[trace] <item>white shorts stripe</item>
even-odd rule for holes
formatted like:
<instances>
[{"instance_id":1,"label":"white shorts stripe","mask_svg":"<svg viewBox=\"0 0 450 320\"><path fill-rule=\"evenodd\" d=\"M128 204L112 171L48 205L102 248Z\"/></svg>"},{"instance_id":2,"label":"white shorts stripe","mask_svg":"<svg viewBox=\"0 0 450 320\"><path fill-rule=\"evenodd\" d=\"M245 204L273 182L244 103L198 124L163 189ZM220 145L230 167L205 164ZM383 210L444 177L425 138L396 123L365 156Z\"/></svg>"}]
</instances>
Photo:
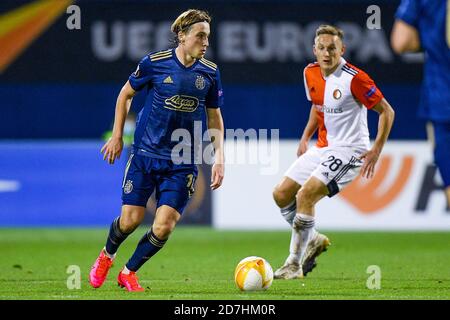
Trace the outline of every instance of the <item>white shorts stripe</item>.
<instances>
[{"instance_id":1,"label":"white shorts stripe","mask_svg":"<svg viewBox=\"0 0 450 320\"><path fill-rule=\"evenodd\" d=\"M128 160L125 170L122 186L122 188L124 188L127 174L133 158L134 154L131 154Z\"/></svg>"},{"instance_id":2,"label":"white shorts stripe","mask_svg":"<svg viewBox=\"0 0 450 320\"><path fill-rule=\"evenodd\" d=\"M341 190L358 176L362 165L362 161L358 159L364 151L356 148L344 147L323 147L325 148L312 147L304 154L297 159L286 172L284 175L301 185L302 185L312 176L316 177L326 185L333 181L338 185L339 190ZM330 160L330 159L338 160L346 164L337 168L331 165L334 160Z\"/></svg>"}]
</instances>

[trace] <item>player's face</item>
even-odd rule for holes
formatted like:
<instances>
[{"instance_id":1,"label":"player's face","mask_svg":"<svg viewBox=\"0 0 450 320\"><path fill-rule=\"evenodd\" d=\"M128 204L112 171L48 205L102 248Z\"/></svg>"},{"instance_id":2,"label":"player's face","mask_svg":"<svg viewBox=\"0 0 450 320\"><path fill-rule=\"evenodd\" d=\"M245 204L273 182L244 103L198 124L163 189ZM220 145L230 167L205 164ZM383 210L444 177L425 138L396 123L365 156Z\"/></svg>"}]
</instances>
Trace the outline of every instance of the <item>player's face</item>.
<instances>
[{"instance_id":1,"label":"player's face","mask_svg":"<svg viewBox=\"0 0 450 320\"><path fill-rule=\"evenodd\" d=\"M191 56L196 59L200 59L204 56L209 45L209 41L208 38L210 34L210 28L209 23L205 22L200 22L191 26L190 30L184 35L184 42L181 43L184 45L184 50Z\"/></svg>"},{"instance_id":2,"label":"player's face","mask_svg":"<svg viewBox=\"0 0 450 320\"><path fill-rule=\"evenodd\" d=\"M337 36L326 34L317 36L313 50L317 60L322 70L326 72L332 71L336 68L340 61L340 59L344 52L344 47L339 37Z\"/></svg>"}]
</instances>

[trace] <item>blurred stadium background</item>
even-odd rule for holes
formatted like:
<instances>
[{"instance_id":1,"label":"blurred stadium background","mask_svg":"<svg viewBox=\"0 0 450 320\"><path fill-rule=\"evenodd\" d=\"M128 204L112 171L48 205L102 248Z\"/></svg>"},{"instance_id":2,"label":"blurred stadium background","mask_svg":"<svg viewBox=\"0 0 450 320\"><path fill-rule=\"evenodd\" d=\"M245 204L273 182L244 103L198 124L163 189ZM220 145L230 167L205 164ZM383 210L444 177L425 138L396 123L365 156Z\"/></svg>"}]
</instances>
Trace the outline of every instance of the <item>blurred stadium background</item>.
<instances>
[{"instance_id":1,"label":"blurred stadium background","mask_svg":"<svg viewBox=\"0 0 450 320\"><path fill-rule=\"evenodd\" d=\"M272 200L272 190L296 155L297 142L307 121L310 107L305 97L302 75L303 68L313 60L312 45L315 28L323 22L339 25L345 32L347 49L345 58L371 75L396 111L395 123L373 181L357 181L340 195L319 205L317 227L329 230L389 230L450 231L450 214L446 205L439 174L433 165L431 147L426 141L425 123L416 116L422 76L423 54L396 56L390 48L389 38L398 1L333 1L217 0L213 1L101 0L2 0L0 4L0 179L0 226L4 235L8 228L29 227L101 227L106 236L107 227L119 212L122 176L127 157L126 151L113 167L101 160L100 148L112 125L115 103L120 88L145 54L171 46L170 23L186 8L200 8L209 11L213 17L210 47L207 58L218 64L221 70L226 104L222 111L226 129L255 130L259 138L265 129L279 129L279 156L270 160L261 156L254 162L227 165L224 183L221 189L213 193L209 189L209 166L202 165L196 193L180 224L210 226L217 230L238 229L289 230ZM81 7L81 30L69 30L66 24L69 16L65 9L73 3ZM381 29L367 29L368 6L374 4L381 9ZM378 117L375 112L369 112L370 136L375 137ZM134 99L132 110L137 115L143 102L141 94ZM239 142L227 140L227 158L232 159L236 154L230 151ZM150 201L147 223L151 223L154 204ZM252 153L252 141L247 145L246 154ZM127 132L134 130L132 120ZM282 247L287 247L288 233ZM281 262L287 249L278 257ZM95 258L97 247L91 249Z\"/></svg>"},{"instance_id":2,"label":"blurred stadium background","mask_svg":"<svg viewBox=\"0 0 450 320\"><path fill-rule=\"evenodd\" d=\"M281 140L279 160L260 157L252 163L247 152L245 164L228 165L224 187L212 196L207 186L209 168L202 166L203 178L198 181L196 196L182 223L197 223L226 228L285 228L271 197L272 188L295 158L297 141L307 121L309 106L304 94L302 71L305 65L314 60L311 49L314 30L322 22L335 23L346 31L347 59L371 74L397 112L395 123L373 184L364 186L354 184L352 189L328 203L319 215L320 223L327 228L449 229L450 219L440 187L440 178L432 164L431 147L426 144L425 123L416 117L422 71L421 54L398 58L390 49L389 36L398 1L377 1L381 11L381 29L369 30L366 26L368 1L285 1L274 10L275 1L217 1L192 2L164 1L76 1L81 9L81 30L69 30L66 25L69 15L65 10L73 1L14 1L1 1L0 73L1 119L0 134L3 153L0 159L0 226L107 226L120 207L120 186L126 155L114 167L104 163L99 153L103 136L111 129L116 98L121 87L138 62L146 53L171 46L170 25L179 12L191 7L205 7L213 16L211 47L207 57L220 65L227 102L223 112L226 129L255 129L259 137L262 129L278 129ZM369 111L371 137L376 135L377 114ZM142 97L138 95L133 104L133 112L138 113L142 104ZM269 169L269 174L261 174L261 167Z\"/></svg>"}]
</instances>

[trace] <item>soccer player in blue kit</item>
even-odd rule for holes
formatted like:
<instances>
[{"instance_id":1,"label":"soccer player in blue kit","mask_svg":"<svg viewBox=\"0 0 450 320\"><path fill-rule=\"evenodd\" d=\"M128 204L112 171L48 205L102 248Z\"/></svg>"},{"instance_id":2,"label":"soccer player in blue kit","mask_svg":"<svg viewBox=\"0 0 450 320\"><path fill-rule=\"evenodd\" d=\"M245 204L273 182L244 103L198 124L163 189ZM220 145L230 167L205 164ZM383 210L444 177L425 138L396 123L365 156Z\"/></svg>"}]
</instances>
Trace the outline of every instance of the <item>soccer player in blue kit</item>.
<instances>
[{"instance_id":1,"label":"soccer player in blue kit","mask_svg":"<svg viewBox=\"0 0 450 320\"><path fill-rule=\"evenodd\" d=\"M136 92L144 89L147 93L146 101L138 119L132 152L127 163L122 185L122 214L112 222L106 244L101 251L90 272L90 283L95 288L99 288L104 282L120 245L140 224L144 218L146 204L153 191L156 191L157 208L153 225L140 241L132 256L121 270L117 279L119 286L124 287L129 291L145 291L139 284L136 274L139 268L163 247L181 216L186 205L193 193L197 169L194 149L198 147L194 142L184 142L190 152L179 157L178 152L173 152L179 143L178 139L171 139L175 130L184 130L193 136L194 132L194 123L203 119L206 110L208 127L214 149L214 163L212 167L211 188L214 190L221 186L224 175L224 154L223 145L224 127L220 109L223 105L223 93L219 70L216 64L204 58L209 42L211 17L204 11L191 9L182 13L173 23L171 29L175 33L177 48L149 54L141 60L136 71L131 75L118 96L112 137L103 147L104 158L111 164L120 156L123 146L122 136L125 119L130 107L132 99Z\"/></svg>"},{"instance_id":2,"label":"soccer player in blue kit","mask_svg":"<svg viewBox=\"0 0 450 320\"><path fill-rule=\"evenodd\" d=\"M391 42L393 50L398 54L417 51L422 48L426 54L424 76L419 111L419 116L432 124L434 131L434 159L442 177L448 204L450 207L450 0L403 0L396 11L396 19L391 36Z\"/></svg>"}]
</instances>

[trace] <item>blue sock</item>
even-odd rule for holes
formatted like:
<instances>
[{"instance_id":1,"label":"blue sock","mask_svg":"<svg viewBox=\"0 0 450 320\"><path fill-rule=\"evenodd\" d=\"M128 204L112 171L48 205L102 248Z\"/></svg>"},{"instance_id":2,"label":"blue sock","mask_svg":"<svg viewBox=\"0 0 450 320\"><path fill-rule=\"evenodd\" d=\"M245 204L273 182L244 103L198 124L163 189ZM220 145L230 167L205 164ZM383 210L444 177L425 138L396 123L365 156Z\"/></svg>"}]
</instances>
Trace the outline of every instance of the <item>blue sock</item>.
<instances>
[{"instance_id":1,"label":"blue sock","mask_svg":"<svg viewBox=\"0 0 450 320\"><path fill-rule=\"evenodd\" d=\"M127 262L126 267L131 271L136 272L141 266L161 249L164 245L167 239L163 240L159 239L153 232L151 228L147 233L143 236L138 244L136 249L129 261Z\"/></svg>"},{"instance_id":2,"label":"blue sock","mask_svg":"<svg viewBox=\"0 0 450 320\"><path fill-rule=\"evenodd\" d=\"M117 251L122 242L128 237L130 233L125 233L120 230L120 216L119 215L113 222L110 227L110 229L105 247L106 251L111 255L114 255Z\"/></svg>"}]
</instances>

